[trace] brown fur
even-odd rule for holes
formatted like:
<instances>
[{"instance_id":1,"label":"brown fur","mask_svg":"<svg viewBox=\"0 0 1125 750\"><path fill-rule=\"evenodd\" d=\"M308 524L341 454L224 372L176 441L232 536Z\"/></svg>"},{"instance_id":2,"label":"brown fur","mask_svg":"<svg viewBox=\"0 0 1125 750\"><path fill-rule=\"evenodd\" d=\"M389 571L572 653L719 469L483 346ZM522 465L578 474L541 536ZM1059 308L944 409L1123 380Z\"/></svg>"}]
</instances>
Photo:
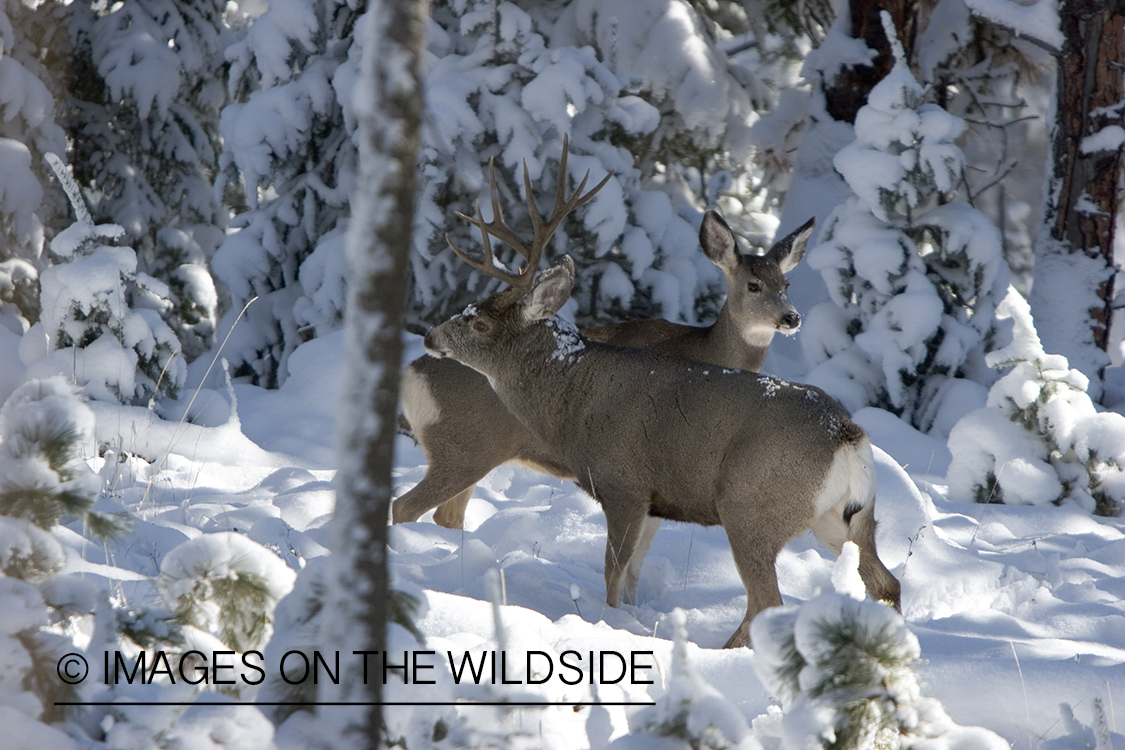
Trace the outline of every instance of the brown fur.
<instances>
[{"instance_id":1,"label":"brown fur","mask_svg":"<svg viewBox=\"0 0 1125 750\"><path fill-rule=\"evenodd\" d=\"M635 570L654 529L650 516L724 527L747 595L746 616L726 646L749 645L749 623L761 609L782 604L773 564L785 543L810 528L836 554L845 540L855 541L861 548L860 572L871 595L899 606L900 586L876 555L874 530L875 470L869 440L838 403L821 390L743 371L732 371L655 352L591 342L551 316L567 300L573 280L573 263L567 258L545 272L526 297L514 304L493 297L430 331L426 349L439 356L454 358L488 377L498 398L565 472L602 505L607 522L606 603L618 607L625 589L635 584Z\"/></svg>"},{"instance_id":2,"label":"brown fur","mask_svg":"<svg viewBox=\"0 0 1125 750\"><path fill-rule=\"evenodd\" d=\"M510 461L532 466L562 478L573 479L535 436L518 422L495 396L484 377L454 362L423 357L408 365L402 396L405 416L430 465L422 482L394 502L393 519L395 523L414 521L435 507L434 522L449 528L463 528L464 513L476 483L497 466ZM788 283L784 274L798 264L812 230L811 220L772 247L764 256L739 254L732 231L717 212L708 211L700 229L700 245L711 260L723 271L728 287L727 301L713 326L694 327L662 320L641 320L587 329L583 332L590 340L669 353L733 369L759 371L774 331L793 333L801 320L786 294ZM441 414L440 422L421 428L415 425L417 412L433 407ZM764 344L750 345L742 333L750 325L768 331ZM434 404L423 404L422 389Z\"/></svg>"}]
</instances>

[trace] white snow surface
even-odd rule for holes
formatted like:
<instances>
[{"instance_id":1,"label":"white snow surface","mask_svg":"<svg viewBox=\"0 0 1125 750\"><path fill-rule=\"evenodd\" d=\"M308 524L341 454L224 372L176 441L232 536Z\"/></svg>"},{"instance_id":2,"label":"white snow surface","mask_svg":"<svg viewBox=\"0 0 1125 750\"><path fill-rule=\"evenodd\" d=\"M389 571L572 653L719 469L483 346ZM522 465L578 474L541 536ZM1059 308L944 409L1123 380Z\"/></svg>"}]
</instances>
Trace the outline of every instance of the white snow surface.
<instances>
[{"instance_id":1,"label":"white snow surface","mask_svg":"<svg viewBox=\"0 0 1125 750\"><path fill-rule=\"evenodd\" d=\"M745 613L745 595L721 528L666 522L657 535L640 574L639 605L615 609L604 605L605 518L598 505L572 484L516 466L502 466L481 480L467 509L465 531L442 529L429 518L390 528L390 570L395 586L422 595L425 604L416 621L427 642L421 647L396 627L397 648L462 653L499 649L490 590L505 592L500 612L510 675L525 672L526 651L542 651L555 661L556 674L543 685L454 685L444 657L432 661L438 685L390 686L388 700L440 700L442 695L491 700L504 694L530 700L658 702L655 714L642 707L548 708L493 714L478 706L441 709L471 728L486 725L551 737L550 747L653 747L627 734L669 717L683 691L699 699L688 716L735 741L770 747L768 733L778 731L770 691L756 679L752 649L720 650ZM905 624L920 644L925 694L940 700L956 725L985 727L1015 746L1072 736L1058 706L1069 702L1082 722L1091 724L1090 703L1099 696L1120 727L1125 714L1125 520L1096 518L1074 505L1038 507L978 505L948 500L945 480L951 457L942 442L875 408L856 415L876 446L879 555L902 583ZM266 547L289 569L279 572L256 556L255 570L280 592L288 589L293 574L329 552L325 523L333 510L332 440L342 337L335 335L303 344L289 361L290 377L279 392L237 385L237 414L231 415L229 393L201 391L186 440L151 414L147 422L98 403L98 435L103 444L116 428L122 445L148 430L167 442L164 456L121 453L88 459L106 482L97 510L128 512L136 521L131 533L106 545L86 543L79 527L63 528L55 535L65 550L64 570L97 586L111 584L124 600L151 606L158 602L157 575L202 544L223 547L243 536L259 557ZM808 533L788 543L775 566L785 604L802 604L846 584L829 553ZM188 723L228 728L222 747L269 747L269 727L252 708L207 707L177 720L128 708L128 721L111 728L124 743L133 721L186 736ZM652 652L651 684L566 685L558 681L558 656L567 651ZM413 487L426 473L425 455L407 436L397 437L396 496ZM276 729L277 747L303 747L316 733L299 713ZM399 707L388 720L414 733L436 709ZM278 617L274 639L287 644L307 636L289 617ZM931 740L933 747L990 747L984 736L964 728L962 742ZM295 592L278 606L291 608L310 589L298 574ZM681 609L688 643L675 646L676 610ZM90 701L106 695L94 679L79 693ZM422 354L421 339L409 335L406 362ZM243 687L238 700L252 700L257 690ZM200 632L194 643L218 642ZM546 674L538 655L532 669ZM0 706L19 698L0 695Z\"/></svg>"}]
</instances>

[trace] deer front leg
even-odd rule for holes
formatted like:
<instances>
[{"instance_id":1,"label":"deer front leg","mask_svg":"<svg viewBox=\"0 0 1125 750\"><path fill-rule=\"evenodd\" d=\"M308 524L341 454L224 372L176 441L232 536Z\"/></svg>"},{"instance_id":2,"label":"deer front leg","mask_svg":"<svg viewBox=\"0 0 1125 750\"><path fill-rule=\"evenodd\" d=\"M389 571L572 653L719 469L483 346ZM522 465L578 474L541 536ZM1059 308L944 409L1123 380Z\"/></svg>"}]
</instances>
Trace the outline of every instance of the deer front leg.
<instances>
[{"instance_id":1,"label":"deer front leg","mask_svg":"<svg viewBox=\"0 0 1125 750\"><path fill-rule=\"evenodd\" d=\"M636 504L630 505L599 497L606 514L607 528L607 539L605 569L606 591L606 601L610 606L619 607L625 582L626 573L633 557L637 554L639 543L646 529L647 505Z\"/></svg>"},{"instance_id":2,"label":"deer front leg","mask_svg":"<svg viewBox=\"0 0 1125 750\"><path fill-rule=\"evenodd\" d=\"M661 524L661 519L653 516L646 516L643 529L636 548L629 562L626 574L624 590L624 599L627 604L633 605L637 604L637 589L643 562L649 548Z\"/></svg>"},{"instance_id":3,"label":"deer front leg","mask_svg":"<svg viewBox=\"0 0 1125 750\"><path fill-rule=\"evenodd\" d=\"M808 526L800 527L803 519L793 518L786 519L782 514L772 517L761 512L762 508L783 507L781 497L752 506L748 503L731 503L719 508L721 520L729 542L736 567L747 593L747 608L744 620L724 645L724 649L750 646L750 623L761 610L782 604L775 566L777 557L786 543Z\"/></svg>"}]
</instances>

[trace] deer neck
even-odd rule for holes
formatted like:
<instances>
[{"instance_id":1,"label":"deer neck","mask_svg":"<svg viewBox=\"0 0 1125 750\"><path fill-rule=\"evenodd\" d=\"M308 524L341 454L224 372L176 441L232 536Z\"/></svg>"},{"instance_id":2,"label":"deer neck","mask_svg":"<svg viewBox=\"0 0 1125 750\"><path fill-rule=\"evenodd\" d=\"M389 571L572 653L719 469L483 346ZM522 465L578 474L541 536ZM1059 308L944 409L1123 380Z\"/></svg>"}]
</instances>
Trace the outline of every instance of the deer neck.
<instances>
[{"instance_id":1,"label":"deer neck","mask_svg":"<svg viewBox=\"0 0 1125 750\"><path fill-rule=\"evenodd\" d=\"M518 354L514 353L497 367L484 372L496 394L512 414L534 433L550 444L554 441L553 428L565 425L575 409L581 409L592 389L591 373L597 369L588 367L588 359L598 359L597 344L584 339L573 325L554 318L545 322L530 339L525 341Z\"/></svg>"},{"instance_id":2,"label":"deer neck","mask_svg":"<svg viewBox=\"0 0 1125 750\"><path fill-rule=\"evenodd\" d=\"M710 328L707 338L710 351L705 361L727 367L757 372L761 370L765 356L774 334L773 328L763 328L747 329L738 325L725 305L714 325Z\"/></svg>"}]
</instances>

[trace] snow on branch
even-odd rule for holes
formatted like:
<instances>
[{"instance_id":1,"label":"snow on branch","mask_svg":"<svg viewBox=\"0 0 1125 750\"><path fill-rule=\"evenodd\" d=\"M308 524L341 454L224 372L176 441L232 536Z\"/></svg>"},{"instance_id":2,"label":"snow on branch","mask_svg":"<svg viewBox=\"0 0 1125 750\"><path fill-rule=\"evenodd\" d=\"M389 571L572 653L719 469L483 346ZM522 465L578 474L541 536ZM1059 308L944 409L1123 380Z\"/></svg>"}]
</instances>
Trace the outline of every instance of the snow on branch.
<instances>
[{"instance_id":1,"label":"snow on branch","mask_svg":"<svg viewBox=\"0 0 1125 750\"><path fill-rule=\"evenodd\" d=\"M1016 33L1032 41L1053 47L1055 52L1062 48L1064 40L1060 27L1058 13L1058 0L1040 0L1030 5L1025 5L1009 0L964 0L972 13L998 24L1009 28Z\"/></svg>"}]
</instances>

